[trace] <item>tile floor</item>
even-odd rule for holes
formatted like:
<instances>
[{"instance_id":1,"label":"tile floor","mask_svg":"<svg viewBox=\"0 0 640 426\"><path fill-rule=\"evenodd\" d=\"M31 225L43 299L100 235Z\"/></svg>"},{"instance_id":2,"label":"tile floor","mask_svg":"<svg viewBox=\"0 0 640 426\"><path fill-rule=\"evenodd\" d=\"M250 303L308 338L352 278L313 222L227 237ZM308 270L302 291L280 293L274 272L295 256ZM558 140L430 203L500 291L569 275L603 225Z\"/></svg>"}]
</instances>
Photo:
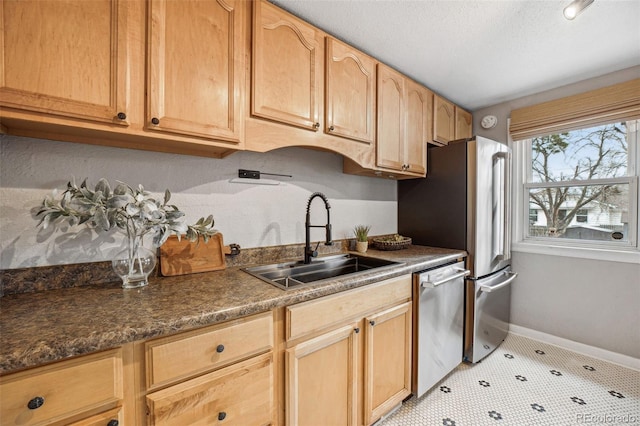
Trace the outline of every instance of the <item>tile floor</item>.
<instances>
[{"instance_id":1,"label":"tile floor","mask_svg":"<svg viewBox=\"0 0 640 426\"><path fill-rule=\"evenodd\" d=\"M472 365L463 363L433 388L419 399L412 397L398 410L375 426L475 426L582 425L640 424L640 372L510 333L502 345L480 363Z\"/></svg>"}]
</instances>

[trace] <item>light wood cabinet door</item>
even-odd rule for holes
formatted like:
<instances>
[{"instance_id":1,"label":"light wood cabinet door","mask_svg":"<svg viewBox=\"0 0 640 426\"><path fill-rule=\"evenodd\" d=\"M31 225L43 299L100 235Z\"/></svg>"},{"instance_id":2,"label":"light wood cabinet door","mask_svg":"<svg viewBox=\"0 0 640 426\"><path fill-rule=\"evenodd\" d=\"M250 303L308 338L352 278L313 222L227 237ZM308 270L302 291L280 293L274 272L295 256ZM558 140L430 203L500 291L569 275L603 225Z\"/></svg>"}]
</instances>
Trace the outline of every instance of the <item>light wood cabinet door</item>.
<instances>
[{"instance_id":1,"label":"light wood cabinet door","mask_svg":"<svg viewBox=\"0 0 640 426\"><path fill-rule=\"evenodd\" d=\"M412 338L411 313L411 302L407 302L374 315L368 316L365 320L365 371L364 375L365 389L365 424L371 424L403 400L411 391L411 342Z\"/></svg>"},{"instance_id":2,"label":"light wood cabinet door","mask_svg":"<svg viewBox=\"0 0 640 426\"><path fill-rule=\"evenodd\" d=\"M412 81L408 80L406 85L407 89L406 96L407 101L406 134L405 163L406 171L423 174L426 172L426 152L427 144L431 130L431 125L433 105L433 94L426 88Z\"/></svg>"},{"instance_id":3,"label":"light wood cabinet door","mask_svg":"<svg viewBox=\"0 0 640 426\"><path fill-rule=\"evenodd\" d=\"M151 0L148 7L148 102L146 120L147 129L235 142L239 142L243 134L243 97L245 46L243 38L244 8L240 0L187 0L183 1Z\"/></svg>"},{"instance_id":4,"label":"light wood cabinet door","mask_svg":"<svg viewBox=\"0 0 640 426\"><path fill-rule=\"evenodd\" d=\"M455 109L455 139L472 138L472 114L456 106Z\"/></svg>"},{"instance_id":5,"label":"light wood cabinet door","mask_svg":"<svg viewBox=\"0 0 640 426\"><path fill-rule=\"evenodd\" d=\"M127 56L129 39L127 33L129 23L127 13L129 6L127 1L105 0L3 0L0 4L0 20L2 24L0 50L0 106L98 122L127 125L129 98L127 87L131 59Z\"/></svg>"},{"instance_id":6,"label":"light wood cabinet door","mask_svg":"<svg viewBox=\"0 0 640 426\"><path fill-rule=\"evenodd\" d=\"M360 330L355 323L338 328L288 349L285 354L286 362L286 406L287 424L300 426L307 425L313 426L322 425L355 425L357 421L357 364L358 356L357 337Z\"/></svg>"},{"instance_id":7,"label":"light wood cabinet door","mask_svg":"<svg viewBox=\"0 0 640 426\"><path fill-rule=\"evenodd\" d=\"M433 140L441 144L446 144L450 141L455 139L455 119L454 104L439 96L434 94L434 108L433 131Z\"/></svg>"},{"instance_id":8,"label":"light wood cabinet door","mask_svg":"<svg viewBox=\"0 0 640 426\"><path fill-rule=\"evenodd\" d=\"M263 0L253 2L253 52L251 90L251 115L316 131L320 128L319 117L320 100L323 66L322 44L323 40L322 33L314 27Z\"/></svg>"},{"instance_id":9,"label":"light wood cabinet door","mask_svg":"<svg viewBox=\"0 0 640 426\"><path fill-rule=\"evenodd\" d=\"M376 166L398 170L403 170L404 160L405 116L404 92L405 79L403 75L382 64L378 64L377 71L378 88L377 93L377 117Z\"/></svg>"},{"instance_id":10,"label":"light wood cabinet door","mask_svg":"<svg viewBox=\"0 0 640 426\"><path fill-rule=\"evenodd\" d=\"M326 96L325 111L326 115L325 124L325 132L355 140L373 144L375 135L375 89L376 85L375 72L376 63L374 59L335 39L326 37L326 80L325 84Z\"/></svg>"},{"instance_id":11,"label":"light wood cabinet door","mask_svg":"<svg viewBox=\"0 0 640 426\"><path fill-rule=\"evenodd\" d=\"M274 383L272 354L265 354L162 390L148 394L146 398L149 409L148 425L178 426L189 425L267 425L273 423L273 391Z\"/></svg>"}]
</instances>

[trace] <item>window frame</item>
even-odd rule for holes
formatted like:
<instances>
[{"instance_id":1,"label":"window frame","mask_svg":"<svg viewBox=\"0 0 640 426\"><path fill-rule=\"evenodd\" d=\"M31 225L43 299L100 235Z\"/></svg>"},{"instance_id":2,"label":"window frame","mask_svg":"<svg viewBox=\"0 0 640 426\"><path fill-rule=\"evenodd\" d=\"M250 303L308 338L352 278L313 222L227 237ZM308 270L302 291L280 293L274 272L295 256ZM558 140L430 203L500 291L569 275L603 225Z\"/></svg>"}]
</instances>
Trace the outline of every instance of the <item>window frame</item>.
<instances>
[{"instance_id":1,"label":"window frame","mask_svg":"<svg viewBox=\"0 0 640 426\"><path fill-rule=\"evenodd\" d=\"M626 177L575 181L534 183L529 181L530 177L531 155L531 143L532 137L524 140L515 141L508 134L508 144L512 150L513 165L512 206L513 213L512 246L513 251L546 254L553 254L565 256L635 263L640 263L640 252L638 244L640 223L638 205L640 198L639 188L640 156L639 151L640 139L639 134L640 120L629 119L631 136L628 146L628 169ZM536 187L565 186L577 186L607 184L611 183L628 184L629 188L630 205L629 214L629 232L628 241L622 242L551 238L553 237L528 237L530 214L529 190ZM588 125L584 128L594 127L594 125ZM624 120L612 120L615 122Z\"/></svg>"}]
</instances>

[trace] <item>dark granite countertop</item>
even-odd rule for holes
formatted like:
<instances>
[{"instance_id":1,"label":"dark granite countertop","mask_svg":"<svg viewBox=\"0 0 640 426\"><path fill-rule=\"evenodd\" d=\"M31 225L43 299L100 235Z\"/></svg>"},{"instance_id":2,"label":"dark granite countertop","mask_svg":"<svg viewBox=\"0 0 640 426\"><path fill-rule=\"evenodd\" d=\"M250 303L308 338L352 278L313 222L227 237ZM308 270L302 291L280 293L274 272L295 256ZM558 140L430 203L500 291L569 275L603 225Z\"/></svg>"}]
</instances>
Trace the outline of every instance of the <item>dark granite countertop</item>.
<instances>
[{"instance_id":1,"label":"dark granite countertop","mask_svg":"<svg viewBox=\"0 0 640 426\"><path fill-rule=\"evenodd\" d=\"M345 277L298 289L285 291L260 280L235 267L220 271L171 277L152 277L148 286L140 289L124 290L117 284L88 285L33 293L6 295L0 299L0 375L78 355L116 347L126 343L174 333L233 319L308 300L405 274L422 270L465 256L464 251L415 246L404 250L388 251L368 250L367 256L383 258L405 263L396 267L360 274L356 277Z\"/></svg>"}]
</instances>

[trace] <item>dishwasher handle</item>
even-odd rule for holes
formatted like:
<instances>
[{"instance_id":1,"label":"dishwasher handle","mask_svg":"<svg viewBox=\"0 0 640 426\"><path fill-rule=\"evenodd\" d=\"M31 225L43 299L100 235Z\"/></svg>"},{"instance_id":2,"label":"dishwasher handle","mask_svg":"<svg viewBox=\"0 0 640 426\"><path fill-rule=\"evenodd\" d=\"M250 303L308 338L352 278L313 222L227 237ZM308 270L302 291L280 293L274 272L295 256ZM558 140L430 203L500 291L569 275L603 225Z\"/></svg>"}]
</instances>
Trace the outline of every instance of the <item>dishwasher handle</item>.
<instances>
[{"instance_id":1,"label":"dishwasher handle","mask_svg":"<svg viewBox=\"0 0 640 426\"><path fill-rule=\"evenodd\" d=\"M455 268L459 272L444 279L436 281L422 281L420 286L427 288L434 288L450 281L463 277L470 275L470 270L466 270L461 268Z\"/></svg>"},{"instance_id":2,"label":"dishwasher handle","mask_svg":"<svg viewBox=\"0 0 640 426\"><path fill-rule=\"evenodd\" d=\"M490 292L498 290L510 284L518 275L518 273L514 272L506 272L505 275L510 275L510 278L507 279L499 284L494 286L490 286L482 285L480 286L480 290L484 292L490 293Z\"/></svg>"}]
</instances>

